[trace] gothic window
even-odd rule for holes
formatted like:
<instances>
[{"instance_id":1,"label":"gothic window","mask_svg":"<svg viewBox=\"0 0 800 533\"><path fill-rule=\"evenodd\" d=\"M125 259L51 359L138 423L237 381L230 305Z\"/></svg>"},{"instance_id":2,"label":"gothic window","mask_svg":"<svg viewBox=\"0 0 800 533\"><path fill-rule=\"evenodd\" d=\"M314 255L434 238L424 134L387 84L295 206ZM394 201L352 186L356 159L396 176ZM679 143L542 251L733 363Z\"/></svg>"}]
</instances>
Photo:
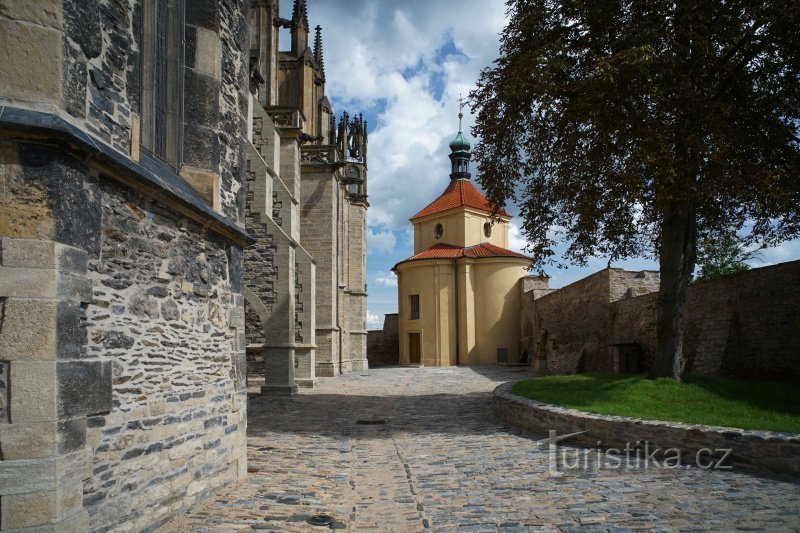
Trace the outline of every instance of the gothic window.
<instances>
[{"instance_id":1,"label":"gothic window","mask_svg":"<svg viewBox=\"0 0 800 533\"><path fill-rule=\"evenodd\" d=\"M441 239L443 235L443 228L442 224L436 224L436 225L434 229L434 235L436 239Z\"/></svg>"},{"instance_id":2,"label":"gothic window","mask_svg":"<svg viewBox=\"0 0 800 533\"><path fill-rule=\"evenodd\" d=\"M176 171L180 168L182 143L182 120L184 41L184 0L154 0L143 2L143 20L141 40L142 54L141 68L142 74L141 145L145 152L165 163Z\"/></svg>"},{"instance_id":3,"label":"gothic window","mask_svg":"<svg viewBox=\"0 0 800 533\"><path fill-rule=\"evenodd\" d=\"M419 319L420 315L420 306L419 295L409 295L410 304L410 308L409 319L411 320L415 320Z\"/></svg>"},{"instance_id":4,"label":"gothic window","mask_svg":"<svg viewBox=\"0 0 800 533\"><path fill-rule=\"evenodd\" d=\"M492 227L491 223L487 222L483 224L483 230L485 237L489 238L491 235L492 231Z\"/></svg>"}]
</instances>

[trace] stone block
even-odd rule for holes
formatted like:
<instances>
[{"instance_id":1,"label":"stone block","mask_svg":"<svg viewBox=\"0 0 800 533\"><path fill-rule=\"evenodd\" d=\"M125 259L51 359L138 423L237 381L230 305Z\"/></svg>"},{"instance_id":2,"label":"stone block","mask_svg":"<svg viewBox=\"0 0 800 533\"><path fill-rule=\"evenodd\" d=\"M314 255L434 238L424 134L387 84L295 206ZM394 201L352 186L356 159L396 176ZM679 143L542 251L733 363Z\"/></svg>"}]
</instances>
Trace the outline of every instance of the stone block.
<instances>
[{"instance_id":1,"label":"stone block","mask_svg":"<svg viewBox=\"0 0 800 533\"><path fill-rule=\"evenodd\" d=\"M20 423L4 425L0 435L0 448L6 461L11 460L45 458L55 456L58 451L58 445L56 437L57 427L56 422Z\"/></svg>"},{"instance_id":2,"label":"stone block","mask_svg":"<svg viewBox=\"0 0 800 533\"><path fill-rule=\"evenodd\" d=\"M10 418L12 423L23 422L42 422L55 421L57 417L56 386L56 363L52 361L15 361L10 364Z\"/></svg>"},{"instance_id":3,"label":"stone block","mask_svg":"<svg viewBox=\"0 0 800 533\"><path fill-rule=\"evenodd\" d=\"M0 94L7 98L61 104L61 74L63 45L62 33L56 30L8 19L0 19ZM30 10L39 10L38 3L31 3ZM14 2L15 6L24 2Z\"/></svg>"},{"instance_id":4,"label":"stone block","mask_svg":"<svg viewBox=\"0 0 800 533\"><path fill-rule=\"evenodd\" d=\"M217 173L184 165L180 171L180 175L213 209L218 211L220 208L220 185L219 176Z\"/></svg>"},{"instance_id":5,"label":"stone block","mask_svg":"<svg viewBox=\"0 0 800 533\"><path fill-rule=\"evenodd\" d=\"M55 297L57 294L57 271L45 269L15 268L0 267L0 297L35 298L46 297Z\"/></svg>"},{"instance_id":6,"label":"stone block","mask_svg":"<svg viewBox=\"0 0 800 533\"><path fill-rule=\"evenodd\" d=\"M265 361L266 377L264 386L261 389L261 393L267 395L292 395L297 393L298 388L295 382L294 373L294 350L290 348L265 348Z\"/></svg>"},{"instance_id":7,"label":"stone block","mask_svg":"<svg viewBox=\"0 0 800 533\"><path fill-rule=\"evenodd\" d=\"M28 0L0 0L0 15L9 19L31 22L38 25L60 29L63 25L62 0L39 0L35 2Z\"/></svg>"},{"instance_id":8,"label":"stone block","mask_svg":"<svg viewBox=\"0 0 800 533\"><path fill-rule=\"evenodd\" d=\"M57 470L55 458L43 458L45 459L22 460L8 460L0 461L0 495L22 494L43 491L55 491L57 484Z\"/></svg>"},{"instance_id":9,"label":"stone block","mask_svg":"<svg viewBox=\"0 0 800 533\"><path fill-rule=\"evenodd\" d=\"M38 300L9 298L5 303L2 322L0 328L0 357L11 361L26 360L55 360L57 353L57 330L56 326L59 303L55 300Z\"/></svg>"},{"instance_id":10,"label":"stone block","mask_svg":"<svg viewBox=\"0 0 800 533\"><path fill-rule=\"evenodd\" d=\"M60 271L57 280L57 295L59 298L76 302L89 302L92 298L92 285L91 281L88 277L70 272Z\"/></svg>"},{"instance_id":11,"label":"stone block","mask_svg":"<svg viewBox=\"0 0 800 533\"><path fill-rule=\"evenodd\" d=\"M217 33L197 27L196 41L195 69L200 72L215 79L220 79L221 65L221 58L219 37Z\"/></svg>"},{"instance_id":12,"label":"stone block","mask_svg":"<svg viewBox=\"0 0 800 533\"><path fill-rule=\"evenodd\" d=\"M83 324L85 317L85 309L80 305L72 302L60 301L57 306L56 329L57 354L59 359L74 358L78 358L84 355L84 349L87 342L87 331Z\"/></svg>"},{"instance_id":13,"label":"stone block","mask_svg":"<svg viewBox=\"0 0 800 533\"><path fill-rule=\"evenodd\" d=\"M52 269L56 268L56 243L50 240L6 238L2 240L2 265L8 267L14 267L41 268Z\"/></svg>"},{"instance_id":14,"label":"stone block","mask_svg":"<svg viewBox=\"0 0 800 533\"><path fill-rule=\"evenodd\" d=\"M8 495L0 497L0 505L3 510L0 525L3 530L8 529L24 528L57 522L57 500L55 492L39 492L41 493Z\"/></svg>"},{"instance_id":15,"label":"stone block","mask_svg":"<svg viewBox=\"0 0 800 533\"><path fill-rule=\"evenodd\" d=\"M58 427L58 449L59 453L64 454L82 449L86 443L86 433L87 429L85 417L76 419L59 422Z\"/></svg>"},{"instance_id":16,"label":"stone block","mask_svg":"<svg viewBox=\"0 0 800 533\"><path fill-rule=\"evenodd\" d=\"M110 412L112 407L112 371L110 362L92 361L72 361L68 362L59 362L57 367L58 387L58 411L60 419L65 419Z\"/></svg>"},{"instance_id":17,"label":"stone block","mask_svg":"<svg viewBox=\"0 0 800 533\"><path fill-rule=\"evenodd\" d=\"M0 523L0 529L14 529L45 525L56 525L61 519L71 517L80 511L82 506L82 490L80 484L75 485L54 491L7 495L0 498L0 505L3 511ZM61 532L67 529L60 529Z\"/></svg>"}]
</instances>

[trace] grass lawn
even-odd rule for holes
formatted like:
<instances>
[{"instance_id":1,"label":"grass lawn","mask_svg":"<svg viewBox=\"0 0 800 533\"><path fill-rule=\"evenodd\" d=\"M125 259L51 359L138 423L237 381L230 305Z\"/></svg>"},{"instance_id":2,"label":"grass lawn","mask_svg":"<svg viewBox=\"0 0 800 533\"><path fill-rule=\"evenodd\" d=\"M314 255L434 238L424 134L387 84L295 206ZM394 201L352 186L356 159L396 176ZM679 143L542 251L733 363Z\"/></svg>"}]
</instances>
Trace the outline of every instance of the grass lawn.
<instances>
[{"instance_id":1,"label":"grass lawn","mask_svg":"<svg viewBox=\"0 0 800 533\"><path fill-rule=\"evenodd\" d=\"M523 381L514 385L512 392L531 399L594 413L626 416L647 419L693 423L749 429L757 429L800 433L800 387L797 383L741 380L715 377L692 376L683 384L670 379L649 380L640 375L581 374L568 376L551 376Z\"/></svg>"}]
</instances>

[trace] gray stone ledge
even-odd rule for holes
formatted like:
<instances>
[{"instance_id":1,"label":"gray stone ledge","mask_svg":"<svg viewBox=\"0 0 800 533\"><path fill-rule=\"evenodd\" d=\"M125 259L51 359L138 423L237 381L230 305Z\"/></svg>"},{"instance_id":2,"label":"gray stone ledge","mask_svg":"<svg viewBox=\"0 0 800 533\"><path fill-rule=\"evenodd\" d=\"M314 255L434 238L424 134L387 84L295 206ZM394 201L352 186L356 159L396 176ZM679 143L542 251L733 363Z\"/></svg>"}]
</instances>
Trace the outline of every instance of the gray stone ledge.
<instances>
[{"instance_id":1,"label":"gray stone ledge","mask_svg":"<svg viewBox=\"0 0 800 533\"><path fill-rule=\"evenodd\" d=\"M184 208L213 231L240 244L251 244L255 241L245 230L226 217L214 211L200 195L179 176L160 167L148 166L136 162L58 116L47 112L29 110L10 106L0 106L0 128L6 136L12 132L39 136L64 143L72 150L84 153L104 165L109 166L128 178L174 202Z\"/></svg>"},{"instance_id":2,"label":"gray stone ledge","mask_svg":"<svg viewBox=\"0 0 800 533\"><path fill-rule=\"evenodd\" d=\"M735 469L766 471L800 476L800 434L759 430L746 430L735 428L633 418L619 416L595 414L536 401L519 396L511 392L514 383L504 383L494 390L492 404L493 414L502 421L546 438L550 429L561 435L583 431L588 432L571 438L564 443L575 443L592 447L611 448L624 448L629 441L633 447L637 441L648 442L653 446L663 449L678 448L684 456L694 457L700 449L732 449L728 462Z\"/></svg>"}]
</instances>

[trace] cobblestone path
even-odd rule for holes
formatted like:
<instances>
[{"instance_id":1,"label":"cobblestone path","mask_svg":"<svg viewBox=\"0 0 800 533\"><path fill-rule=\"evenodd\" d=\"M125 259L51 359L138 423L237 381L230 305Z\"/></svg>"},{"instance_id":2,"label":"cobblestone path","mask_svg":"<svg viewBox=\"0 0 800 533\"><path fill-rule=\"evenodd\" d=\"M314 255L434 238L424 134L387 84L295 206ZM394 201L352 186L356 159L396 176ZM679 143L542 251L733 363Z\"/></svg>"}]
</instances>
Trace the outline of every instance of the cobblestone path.
<instances>
[{"instance_id":1,"label":"cobblestone path","mask_svg":"<svg viewBox=\"0 0 800 533\"><path fill-rule=\"evenodd\" d=\"M308 517L322 512L336 518L333 529L403 531L476 531L735 530L800 530L800 483L759 477L744 472L691 469L571 470L558 477L549 473L547 450L539 451L533 442L544 435L526 435L491 418L491 391L502 382L525 378L526 373L497 367L441 368L387 368L320 380L317 388L291 398L252 398L249 408L248 449L251 473L246 481L227 487L180 519L166 525L164 531L306 531L327 529L307 524ZM387 420L383 425L359 425L357 421Z\"/></svg>"}]
</instances>

